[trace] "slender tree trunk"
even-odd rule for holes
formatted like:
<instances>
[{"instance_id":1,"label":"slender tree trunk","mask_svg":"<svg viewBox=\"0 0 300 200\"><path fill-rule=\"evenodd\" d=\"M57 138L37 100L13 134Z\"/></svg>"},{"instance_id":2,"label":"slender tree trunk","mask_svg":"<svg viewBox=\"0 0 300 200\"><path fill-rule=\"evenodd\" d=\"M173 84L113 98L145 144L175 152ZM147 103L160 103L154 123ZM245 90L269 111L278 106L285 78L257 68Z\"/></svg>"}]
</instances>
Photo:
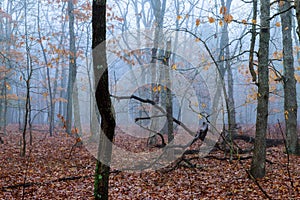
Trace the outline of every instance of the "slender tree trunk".
<instances>
[{"instance_id":1,"label":"slender tree trunk","mask_svg":"<svg viewBox=\"0 0 300 200\"><path fill-rule=\"evenodd\" d=\"M233 86L234 82L232 70L230 61L228 60L226 60L226 65L228 80L227 79L228 87L228 106L229 108L228 113L229 131L232 133L236 131L236 114L235 107L234 94L234 90ZM229 47L227 47L226 54L227 59L229 59Z\"/></svg>"},{"instance_id":2,"label":"slender tree trunk","mask_svg":"<svg viewBox=\"0 0 300 200\"><path fill-rule=\"evenodd\" d=\"M171 83L169 71L168 69L170 68L169 63L170 58L171 54L171 40L167 42L166 50L164 58L165 72L166 88L167 88L165 92L166 92L166 100L165 98L166 103L167 121L168 139L168 143L172 143L170 142L173 141L174 137L173 130L173 109L172 104L173 106L172 98Z\"/></svg>"},{"instance_id":3,"label":"slender tree trunk","mask_svg":"<svg viewBox=\"0 0 300 200\"><path fill-rule=\"evenodd\" d=\"M30 92L32 72L32 65L31 61L30 50L28 41L28 37L27 32L28 34L27 27L27 0L25 0L25 4L24 6L25 12L24 10L25 16L25 30L26 38L25 36L26 54L26 71L27 75L26 84L26 93L25 108L24 125L22 133L22 146L20 155L23 156L25 156L26 152L26 145L27 147L26 136L28 123L30 127L30 120L31 106L30 101L31 97L30 96Z\"/></svg>"},{"instance_id":4,"label":"slender tree trunk","mask_svg":"<svg viewBox=\"0 0 300 200\"><path fill-rule=\"evenodd\" d=\"M74 112L74 123L77 131L76 133L76 137L79 138L82 133L81 121L80 114L79 103L79 99L78 94L79 96L78 90L78 86L76 81L74 84L74 89L72 95L73 95L72 99L73 97L73 101L74 103L73 104L74 108L73 106Z\"/></svg>"},{"instance_id":5,"label":"slender tree trunk","mask_svg":"<svg viewBox=\"0 0 300 200\"><path fill-rule=\"evenodd\" d=\"M88 60L88 59L86 59L86 65L87 67L88 65L87 72L89 84L89 90L91 95L89 95L89 100L90 106L89 111L90 109L90 127L91 137L95 137L99 131L99 128L96 111L97 107L95 102L94 99L94 95L95 91L94 89L95 87L92 81L93 80L91 76L92 76L91 71L91 66ZM87 54L86 53L86 58L87 58L88 58Z\"/></svg>"},{"instance_id":6,"label":"slender tree trunk","mask_svg":"<svg viewBox=\"0 0 300 200\"><path fill-rule=\"evenodd\" d=\"M235 108L233 94L233 81L232 70L230 65L230 61L229 40L228 23L225 22L222 29L222 33L220 41L220 49L218 66L219 70L219 76L216 77L221 79L217 81L217 90L214 97L213 102L214 113L220 109L219 103L221 95L221 91L222 89L224 94L228 120L227 119L228 127L228 132L231 139L232 132L235 130L236 125ZM226 3L222 0L221 5L227 8L227 12L222 14L230 14L230 10L232 2L232 0L227 0ZM224 80L226 69L228 73L228 88L226 91L225 80ZM218 114L215 114L212 119L212 123L215 124L218 116ZM233 145L231 142L231 159L232 157L233 149ZM222 128L225 129L225 122Z\"/></svg>"},{"instance_id":7,"label":"slender tree trunk","mask_svg":"<svg viewBox=\"0 0 300 200\"><path fill-rule=\"evenodd\" d=\"M286 139L289 153L295 154L300 153L298 144L297 125L297 102L296 85L296 81L294 75L294 67L293 46L292 35L291 31L292 23L292 12L291 10L284 12L283 11L287 10L291 6L291 2L286 1L282 3L284 4L279 4L279 8L280 12L282 12L281 16L282 28L283 53L284 77L283 84L284 82L284 111L286 127Z\"/></svg>"},{"instance_id":8,"label":"slender tree trunk","mask_svg":"<svg viewBox=\"0 0 300 200\"><path fill-rule=\"evenodd\" d=\"M5 136L6 134L7 119L8 117L7 115L8 111L8 100L7 98L8 92L6 87L4 87L4 101L3 116L3 131ZM5 33L6 39L8 39L8 42L6 46L6 51L9 52L10 52L11 46L11 34L12 30L10 20L6 19L5 27L6 32ZM9 13L11 13L12 7L12 2L10 1L8 1L7 4L6 12ZM7 65L10 68L12 68L10 60L8 60ZM7 78L5 74L4 82L4 86L6 85ZM2 8L2 4L0 7Z\"/></svg>"},{"instance_id":9,"label":"slender tree trunk","mask_svg":"<svg viewBox=\"0 0 300 200\"><path fill-rule=\"evenodd\" d=\"M260 18L261 23L260 36L259 46L258 63L258 92L257 96L258 102L257 106L256 129L255 142L254 146L253 159L251 165L251 173L254 178L261 178L265 176L266 147L266 137L268 118L268 113L269 91L269 71L268 67L269 57L269 51L270 29L270 23L269 19L270 15L270 0L261 1L261 5L260 9L261 13Z\"/></svg>"},{"instance_id":10,"label":"slender tree trunk","mask_svg":"<svg viewBox=\"0 0 300 200\"><path fill-rule=\"evenodd\" d=\"M41 30L40 25L40 3L38 0L38 14L37 18L38 26L38 35L41 42L40 43L41 49L43 53L43 57L45 62L46 68L47 80L48 92L49 96L49 100L50 110L48 111L49 119L49 132L51 137L53 133L54 121L54 110L53 97L51 83L50 70L48 65L48 61L43 43L42 42Z\"/></svg>"},{"instance_id":11,"label":"slender tree trunk","mask_svg":"<svg viewBox=\"0 0 300 200\"><path fill-rule=\"evenodd\" d=\"M94 195L97 200L101 199L108 200L109 180L109 174L110 168L109 164L111 159L112 147L112 142L114 137L115 125L115 121L114 116L112 110L112 105L110 97L109 88L108 75L106 55L106 45L100 46L102 47L100 50L98 45L105 41L106 37L106 0L94 0L92 6L92 18L93 36L92 40L93 56L93 63L95 78L96 91L95 93L97 105L101 116L101 125L100 138L98 150L98 157L96 165L95 177L94 190ZM98 47L96 51L97 45Z\"/></svg>"},{"instance_id":12,"label":"slender tree trunk","mask_svg":"<svg viewBox=\"0 0 300 200\"><path fill-rule=\"evenodd\" d=\"M67 93L68 97L67 112L67 120L66 118L67 132L69 134L71 134L73 117L73 95L72 95L74 87L74 83L76 79L76 54L75 41L74 22L74 20L75 22L73 10L74 12L74 5L72 0L69 0L68 3L69 26L70 41L69 58L69 73L68 86Z\"/></svg>"},{"instance_id":13,"label":"slender tree trunk","mask_svg":"<svg viewBox=\"0 0 300 200\"><path fill-rule=\"evenodd\" d=\"M68 97L67 96L66 87L67 89L67 80L66 78L62 78L61 81L60 86L63 90L60 91L60 96L65 99L67 100ZM66 117L67 115L67 109L66 109L67 107L65 102L60 101L59 106L59 112L62 116ZM66 69L63 68L65 67L61 67L61 77L65 77L67 76L66 73ZM63 57L62 63L64 63L64 59Z\"/></svg>"},{"instance_id":14,"label":"slender tree trunk","mask_svg":"<svg viewBox=\"0 0 300 200\"><path fill-rule=\"evenodd\" d=\"M256 34L257 36L256 29L256 23L254 23L252 24L251 35L251 43L250 47L249 62L249 70L252 77L252 80L255 84L257 80L257 76L256 74L253 65L254 67L254 61L253 63L254 57L254 51L256 40ZM257 21L257 0L253 0L253 12L252 21Z\"/></svg>"}]
</instances>

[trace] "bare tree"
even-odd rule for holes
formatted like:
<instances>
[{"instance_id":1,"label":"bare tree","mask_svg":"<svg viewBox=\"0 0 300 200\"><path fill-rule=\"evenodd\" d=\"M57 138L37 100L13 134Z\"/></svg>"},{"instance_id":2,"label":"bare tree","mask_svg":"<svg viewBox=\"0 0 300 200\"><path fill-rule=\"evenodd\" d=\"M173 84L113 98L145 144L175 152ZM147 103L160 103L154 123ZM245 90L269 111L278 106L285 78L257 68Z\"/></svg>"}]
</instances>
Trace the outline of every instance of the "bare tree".
<instances>
[{"instance_id":1,"label":"bare tree","mask_svg":"<svg viewBox=\"0 0 300 200\"><path fill-rule=\"evenodd\" d=\"M27 26L27 0L25 0L24 10L25 16L25 31L26 35L25 39L26 49L26 71L27 79L25 80L26 82L26 91L25 110L24 125L22 133L22 147L20 155L23 156L25 156L26 152L26 144L27 146L26 138L27 126L29 123L29 128L31 129L30 125L31 117L31 98L30 94L31 84L31 80L33 72L32 62L31 57L29 44L28 39L28 34L27 36L28 31Z\"/></svg>"}]
</instances>

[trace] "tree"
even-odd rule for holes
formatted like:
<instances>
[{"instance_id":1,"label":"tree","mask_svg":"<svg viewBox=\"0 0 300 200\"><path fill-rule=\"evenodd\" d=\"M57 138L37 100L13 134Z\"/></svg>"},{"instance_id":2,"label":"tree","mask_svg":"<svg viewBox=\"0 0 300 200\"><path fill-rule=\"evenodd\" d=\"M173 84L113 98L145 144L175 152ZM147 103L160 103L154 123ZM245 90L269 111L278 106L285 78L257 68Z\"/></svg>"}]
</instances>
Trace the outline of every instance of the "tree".
<instances>
[{"instance_id":1,"label":"tree","mask_svg":"<svg viewBox=\"0 0 300 200\"><path fill-rule=\"evenodd\" d=\"M286 1L279 3L279 9L281 13L282 31L283 53L283 58L284 74L283 78L284 90L284 112L286 127L286 135L287 147L288 153L294 153L292 154L300 153L299 151L297 129L297 103L296 86L296 82L294 74L294 66L293 49L292 32L291 34L292 28L292 11L287 9L291 8L290 2Z\"/></svg>"},{"instance_id":2,"label":"tree","mask_svg":"<svg viewBox=\"0 0 300 200\"><path fill-rule=\"evenodd\" d=\"M93 36L92 40L93 58L93 66L94 70L96 91L95 94L97 104L101 117L101 127L99 144L98 151L98 157L96 165L95 178L94 193L95 199L108 199L108 192L109 176L110 168L109 164L111 159L112 146L112 142L114 137L115 125L115 121L114 116L112 110L112 103L110 98L108 76L107 64L106 57L106 49L105 45L102 45L100 50L96 50L96 47L106 40L106 0L94 0L92 6L92 20ZM100 155L102 159L100 160Z\"/></svg>"},{"instance_id":3,"label":"tree","mask_svg":"<svg viewBox=\"0 0 300 200\"><path fill-rule=\"evenodd\" d=\"M270 20L269 22L270 14L270 1L269 0L265 1L261 1L260 11L261 11L260 19L261 21L260 36L258 58L258 81L257 106L256 127L256 131L254 149L253 156L250 173L255 178L261 178L265 176L266 147L266 135L268 119L268 114L269 92L269 71L268 67L269 59L269 51L270 29Z\"/></svg>"},{"instance_id":4,"label":"tree","mask_svg":"<svg viewBox=\"0 0 300 200\"><path fill-rule=\"evenodd\" d=\"M67 94L68 95L67 114L67 121L66 119L67 125L67 134L71 134L72 125L73 107L73 94L72 96L75 81L76 79L77 66L76 65L76 52L75 41L74 22L74 6L73 1L68 1L68 6L69 26L70 41L69 64L69 74Z\"/></svg>"},{"instance_id":5,"label":"tree","mask_svg":"<svg viewBox=\"0 0 300 200\"><path fill-rule=\"evenodd\" d=\"M37 18L38 28L38 35L40 42L41 40L40 44L43 54L44 62L45 60L47 78L47 82L49 97L50 110L49 113L49 130L50 136L52 136L54 127L54 111L53 94L51 84L50 71L48 66L48 62L49 63L47 58L45 49L43 44L42 39L40 28L40 2L38 2L38 14Z\"/></svg>"},{"instance_id":6,"label":"tree","mask_svg":"<svg viewBox=\"0 0 300 200\"><path fill-rule=\"evenodd\" d=\"M27 0L25 2L24 8L25 18L25 30L26 36L25 40L26 46L26 73L27 77L26 82L26 97L25 110L24 125L22 133L22 148L20 154L21 156L25 156L26 152L26 144L27 146L26 138L27 126L29 123L29 128L31 131L31 86L31 82L33 71L32 61L31 56L30 50L27 33L28 32L27 23ZM31 142L31 137L30 140Z\"/></svg>"},{"instance_id":7,"label":"tree","mask_svg":"<svg viewBox=\"0 0 300 200\"><path fill-rule=\"evenodd\" d=\"M233 90L233 77L231 65L230 52L229 45L230 47L229 40L229 33L228 29L229 21L227 21L227 17L231 16L230 11L232 0L227 0L225 5L224 0L222 0L221 3L222 6L221 9L224 19L226 23L224 25L222 29L221 39L220 43L219 62L220 75L222 80L220 81L224 81L222 84L226 84L224 79L226 69L227 70L228 76L228 91L223 91L228 93L226 96L226 105L228 116L228 130L230 138L231 140L231 135L232 135L236 127L235 106ZM217 94L218 96L219 98L219 94ZM232 149L232 145L231 143L231 147ZM219 101L218 99L217 102Z\"/></svg>"}]
</instances>

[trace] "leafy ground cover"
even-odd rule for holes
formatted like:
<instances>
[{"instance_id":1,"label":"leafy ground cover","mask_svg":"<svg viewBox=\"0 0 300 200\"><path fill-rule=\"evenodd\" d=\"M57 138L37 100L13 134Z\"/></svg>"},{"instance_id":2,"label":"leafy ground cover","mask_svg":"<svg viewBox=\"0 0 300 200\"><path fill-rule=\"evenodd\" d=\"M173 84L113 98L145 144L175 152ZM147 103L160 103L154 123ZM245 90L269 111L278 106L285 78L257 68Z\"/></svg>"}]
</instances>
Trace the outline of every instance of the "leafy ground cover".
<instances>
[{"instance_id":1,"label":"leafy ground cover","mask_svg":"<svg viewBox=\"0 0 300 200\"><path fill-rule=\"evenodd\" d=\"M267 172L266 177L255 182L249 178L246 171L250 165L251 159L229 161L228 159L224 159L224 153L220 151L214 151L206 158L196 158L191 161L198 168L191 168L180 164L171 171L162 170L131 173L127 172L113 172L110 177L110 199L262 199L266 198L257 184L273 199L300 199L300 158L296 156L290 156L289 170L291 175L289 177L287 167L287 156L284 152L284 145L267 148ZM20 157L20 142L21 134L15 127L11 127L7 136L2 136L4 143L0 145L0 199L93 199L93 176L95 165L95 160L83 146L74 147L75 141L73 137L67 137L65 133L57 133L52 137L42 131L33 131L33 144L28 146L25 158ZM124 136L117 135L116 141L127 145L129 139ZM144 141L136 140L136 147L145 145ZM242 159L251 155L240 155Z\"/></svg>"}]
</instances>

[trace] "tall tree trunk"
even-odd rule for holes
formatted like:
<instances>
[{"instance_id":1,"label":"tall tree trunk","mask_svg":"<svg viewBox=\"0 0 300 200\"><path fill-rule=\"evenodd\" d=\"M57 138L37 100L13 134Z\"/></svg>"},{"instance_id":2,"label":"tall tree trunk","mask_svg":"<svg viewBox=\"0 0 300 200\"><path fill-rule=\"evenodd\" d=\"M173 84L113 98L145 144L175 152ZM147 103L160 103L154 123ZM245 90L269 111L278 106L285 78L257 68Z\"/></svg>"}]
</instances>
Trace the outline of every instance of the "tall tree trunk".
<instances>
[{"instance_id":1,"label":"tall tree trunk","mask_svg":"<svg viewBox=\"0 0 300 200\"><path fill-rule=\"evenodd\" d=\"M47 82L48 89L49 99L50 110L48 111L49 121L49 130L50 136L52 136L54 127L54 109L53 96L51 84L50 70L48 65L48 61L45 50L42 40L40 24L40 3L38 0L38 14L37 18L38 28L38 35L40 42L41 40L40 44L43 55L44 60L46 68Z\"/></svg>"},{"instance_id":2,"label":"tall tree trunk","mask_svg":"<svg viewBox=\"0 0 300 200\"><path fill-rule=\"evenodd\" d=\"M157 81L157 64L156 64L158 56L158 50L159 42L161 38L161 33L160 26L161 24L159 23L160 19L161 9L161 1L159 0L155 0L150 2L154 13L155 19L155 26L153 46L151 53L152 58L150 62L151 74L151 88L158 86L155 84ZM154 131L157 131L158 123L159 122L157 118L152 118L150 122L150 129ZM152 88L151 91L151 98L155 103L159 103L159 91L155 92ZM155 145L157 141L156 134L153 134L153 132L149 132L149 145ZM150 112L150 116L157 116L158 114L157 108L156 110L152 108Z\"/></svg>"},{"instance_id":3,"label":"tall tree trunk","mask_svg":"<svg viewBox=\"0 0 300 200\"><path fill-rule=\"evenodd\" d=\"M67 120L66 118L67 132L69 134L71 134L72 127L73 109L73 94L72 96L73 91L74 83L76 79L76 54L75 41L74 22L74 12L73 14L74 9L74 5L72 0L69 0L68 3L69 26L70 41L69 58L69 73L68 86L67 93L68 97L67 112Z\"/></svg>"},{"instance_id":4,"label":"tall tree trunk","mask_svg":"<svg viewBox=\"0 0 300 200\"><path fill-rule=\"evenodd\" d=\"M4 135L6 135L7 117L8 119L7 113L8 115L8 101L7 99L8 91L6 87L4 87L4 100L3 117L3 129ZM6 33L5 31L6 40L8 40L7 44L6 45L6 51L9 52L10 52L11 44L11 33L12 31L11 24L10 20L6 19L5 26ZM6 12L9 13L11 13L12 7L12 2L10 1L8 1L7 4ZM11 62L9 59L6 64L9 68L12 68ZM4 82L4 86L6 85L7 77L5 74ZM2 4L0 7L1 8L2 8ZM2 113L2 110L1 111Z\"/></svg>"},{"instance_id":5,"label":"tall tree trunk","mask_svg":"<svg viewBox=\"0 0 300 200\"><path fill-rule=\"evenodd\" d=\"M27 0L25 0L24 10L25 16L25 30L26 38L25 36L26 54L26 73L27 77L26 82L26 91L25 110L24 125L22 133L22 146L20 154L21 156L25 156L26 152L26 145L27 147L26 137L27 127L29 123L29 128L32 128L30 127L31 109L31 101L30 103L31 95L30 95L32 72L33 74L32 63L31 58L29 44L28 40L27 17Z\"/></svg>"},{"instance_id":6,"label":"tall tree trunk","mask_svg":"<svg viewBox=\"0 0 300 200\"><path fill-rule=\"evenodd\" d=\"M111 159L112 147L112 142L114 137L115 125L115 121L114 116L112 110L112 105L110 97L109 88L108 75L106 55L106 45L100 46L103 48L99 49L98 45L103 42L105 42L106 36L106 0L94 0L92 6L92 18L93 36L92 40L93 56L93 65L95 77L95 81L96 89L95 95L97 104L101 117L101 125L100 138L98 150L98 159L97 159L95 175L94 192L95 200L104 199L104 200L108 199L109 179L109 174L110 168L109 164ZM97 51L95 48L97 47Z\"/></svg>"},{"instance_id":7,"label":"tall tree trunk","mask_svg":"<svg viewBox=\"0 0 300 200\"><path fill-rule=\"evenodd\" d=\"M282 28L283 53L284 77L284 111L286 126L286 137L287 145L289 153L295 154L300 153L298 147L299 149L297 130L297 104L296 85L296 81L294 75L294 64L293 49L292 32L291 34L292 28L292 12L291 10L284 12L283 11L287 10L291 6L291 2L286 1L282 3L284 4L279 4L279 11L283 13L279 16L281 16Z\"/></svg>"},{"instance_id":8,"label":"tall tree trunk","mask_svg":"<svg viewBox=\"0 0 300 200\"><path fill-rule=\"evenodd\" d=\"M265 176L266 147L266 135L268 119L268 113L269 91L269 71L268 67L269 57L269 51L270 29L270 23L269 19L270 15L270 0L261 1L261 5L260 9L261 13L260 18L261 24L259 45L258 62L258 92L257 97L258 101L257 108L256 127L256 131L254 149L250 172L254 178L261 178Z\"/></svg>"},{"instance_id":9,"label":"tall tree trunk","mask_svg":"<svg viewBox=\"0 0 300 200\"><path fill-rule=\"evenodd\" d=\"M216 80L217 82L217 90L213 99L213 103L214 113L221 109L219 103L222 89L225 99L225 104L227 113L228 132L230 137L236 126L235 109L233 94L233 81L232 70L230 64L230 57L229 42L229 38L228 23L224 23L221 36L220 43L218 61L219 75ZM232 0L227 0L226 2L223 0L221 2L222 6L226 7L226 12L222 14L225 15L230 14L230 10L232 2ZM226 90L224 77L227 69L228 75L228 89ZM212 118L212 123L215 124L219 114L215 114ZM233 149L233 145L231 142L231 159L232 157ZM225 122L223 125L223 130L225 127Z\"/></svg>"},{"instance_id":10,"label":"tall tree trunk","mask_svg":"<svg viewBox=\"0 0 300 200\"><path fill-rule=\"evenodd\" d=\"M56 68L55 76L55 80L53 86L53 91L54 99L58 92L58 90L57 90L59 75L62 77L63 77L61 81L60 86L62 88L64 88L59 91L59 97L64 98L65 98L65 85L63 84L66 80L64 73L65 73L65 70L63 66L61 68L61 75L60 72L59 66L60 60L59 58L56 62L57 70ZM59 101L58 104L58 113L62 115L64 117L66 117L66 115L64 111L63 110L63 105L66 103L63 101ZM62 34L60 38L59 45L59 49L64 49L64 47L63 42L65 38L65 34L63 34ZM61 25L61 31L64 33L65 33L66 23L66 21L64 21ZM65 12L65 8L67 4L65 1L62 6L61 11L63 13ZM64 56L62 56L62 57L62 63L65 63L63 62ZM57 109L57 107L54 107L54 109Z\"/></svg>"}]
</instances>

